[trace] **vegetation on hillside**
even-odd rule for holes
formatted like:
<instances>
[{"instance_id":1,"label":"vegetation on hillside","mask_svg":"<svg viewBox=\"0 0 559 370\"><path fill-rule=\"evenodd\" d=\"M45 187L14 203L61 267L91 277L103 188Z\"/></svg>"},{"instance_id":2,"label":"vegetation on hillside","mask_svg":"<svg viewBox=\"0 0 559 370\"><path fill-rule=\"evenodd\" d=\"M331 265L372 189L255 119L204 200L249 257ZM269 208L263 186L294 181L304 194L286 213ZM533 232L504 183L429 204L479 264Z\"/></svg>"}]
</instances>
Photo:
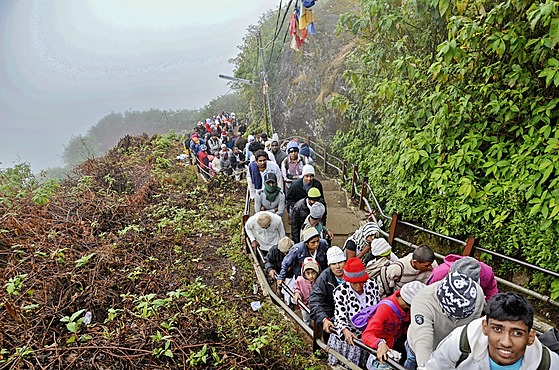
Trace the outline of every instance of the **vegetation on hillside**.
<instances>
[{"instance_id":1,"label":"vegetation on hillside","mask_svg":"<svg viewBox=\"0 0 559 370\"><path fill-rule=\"evenodd\" d=\"M183 166L174 161L184 137L172 134L135 137L126 136L104 157L86 161L77 168L78 177L60 183L52 182L39 185L27 165L0 171L0 368L13 369L106 369L167 368L263 369L324 368L312 354L310 343L305 343L286 319L254 289L256 280L252 266L244 253L239 234L245 189L236 182L219 177L207 183L199 179L193 166ZM249 303L259 300L263 302L263 308L254 313Z\"/></svg>"},{"instance_id":2,"label":"vegetation on hillside","mask_svg":"<svg viewBox=\"0 0 559 370\"><path fill-rule=\"evenodd\" d=\"M383 201L387 210L398 210L406 219L420 220L425 226L452 235L475 235L483 246L536 264L554 271L559 271L557 245L559 241L559 149L558 103L559 69L557 46L559 39L559 3L555 1L536 2L524 0L504 1L421 0L413 2L361 0L362 12L343 15L339 27L340 31L352 34L360 41L348 61L345 77L350 89L348 96L338 96L332 104L343 111L352 122L350 131L338 133L334 146L349 160L359 164L361 172L367 174L377 194ZM544 290L550 286L537 280L533 282L537 289ZM553 298L559 297L559 283L552 284Z\"/></svg>"}]
</instances>

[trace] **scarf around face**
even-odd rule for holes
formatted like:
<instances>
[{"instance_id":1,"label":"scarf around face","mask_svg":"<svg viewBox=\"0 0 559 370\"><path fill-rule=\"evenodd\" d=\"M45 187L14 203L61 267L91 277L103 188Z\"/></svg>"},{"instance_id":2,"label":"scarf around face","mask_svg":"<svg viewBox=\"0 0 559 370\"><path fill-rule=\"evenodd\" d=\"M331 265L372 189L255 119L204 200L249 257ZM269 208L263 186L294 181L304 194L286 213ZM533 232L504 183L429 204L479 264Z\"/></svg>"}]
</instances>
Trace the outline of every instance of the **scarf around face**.
<instances>
[{"instance_id":1,"label":"scarf around face","mask_svg":"<svg viewBox=\"0 0 559 370\"><path fill-rule=\"evenodd\" d=\"M276 185L272 186L267 183L265 183L264 187L264 191L266 198L269 202L274 202L279 194L280 190L279 186Z\"/></svg>"}]
</instances>

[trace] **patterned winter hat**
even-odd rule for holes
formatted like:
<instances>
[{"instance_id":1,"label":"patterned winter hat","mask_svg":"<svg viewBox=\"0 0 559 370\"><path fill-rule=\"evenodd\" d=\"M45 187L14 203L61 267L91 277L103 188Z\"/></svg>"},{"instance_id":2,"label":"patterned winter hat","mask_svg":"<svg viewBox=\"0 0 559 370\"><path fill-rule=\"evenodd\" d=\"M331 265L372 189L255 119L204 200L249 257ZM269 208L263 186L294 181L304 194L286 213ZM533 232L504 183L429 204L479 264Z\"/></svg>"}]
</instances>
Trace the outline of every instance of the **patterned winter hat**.
<instances>
[{"instance_id":1,"label":"patterned winter hat","mask_svg":"<svg viewBox=\"0 0 559 370\"><path fill-rule=\"evenodd\" d=\"M462 257L453 263L450 268L449 272L452 273L457 272L466 276L470 277L474 281L479 283L480 279L481 266L479 262L475 258L471 257Z\"/></svg>"},{"instance_id":2,"label":"patterned winter hat","mask_svg":"<svg viewBox=\"0 0 559 370\"><path fill-rule=\"evenodd\" d=\"M365 282L370 278L360 258L353 257L348 259L344 267L343 277L345 281L352 283L356 283Z\"/></svg>"},{"instance_id":3,"label":"patterned winter hat","mask_svg":"<svg viewBox=\"0 0 559 370\"><path fill-rule=\"evenodd\" d=\"M305 243L312 239L313 238L320 235L314 226L303 231L301 236L303 240Z\"/></svg>"},{"instance_id":4,"label":"patterned winter hat","mask_svg":"<svg viewBox=\"0 0 559 370\"><path fill-rule=\"evenodd\" d=\"M456 273L450 273L438 284L436 291L440 306L443 312L452 318L461 319L468 317L474 312L476 303L477 293L476 285L472 279L464 275L454 272Z\"/></svg>"}]
</instances>

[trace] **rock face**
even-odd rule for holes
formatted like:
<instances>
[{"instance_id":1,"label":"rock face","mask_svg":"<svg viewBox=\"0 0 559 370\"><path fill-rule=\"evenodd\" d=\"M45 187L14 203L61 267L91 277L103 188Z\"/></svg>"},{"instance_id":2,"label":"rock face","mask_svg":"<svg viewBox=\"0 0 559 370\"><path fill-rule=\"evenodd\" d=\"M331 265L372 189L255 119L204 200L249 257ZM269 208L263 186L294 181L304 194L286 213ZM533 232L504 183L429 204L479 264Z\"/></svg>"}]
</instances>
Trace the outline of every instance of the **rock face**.
<instances>
[{"instance_id":1,"label":"rock face","mask_svg":"<svg viewBox=\"0 0 559 370\"><path fill-rule=\"evenodd\" d=\"M295 51L289 47L289 35L283 48L282 54L276 65L277 70L276 75L271 75L270 86L270 102L272 109L272 121L274 129L282 137L296 134L301 135L309 135L311 139L326 143L330 141L341 123L341 119L327 104L334 94L343 94L345 89L342 76L345 59L354 47L352 40L346 37L335 35L334 30L341 14L356 9L359 1L351 0L331 0L318 2L313 8L314 23L317 34L309 36L307 43L303 44L300 51Z\"/></svg>"}]
</instances>

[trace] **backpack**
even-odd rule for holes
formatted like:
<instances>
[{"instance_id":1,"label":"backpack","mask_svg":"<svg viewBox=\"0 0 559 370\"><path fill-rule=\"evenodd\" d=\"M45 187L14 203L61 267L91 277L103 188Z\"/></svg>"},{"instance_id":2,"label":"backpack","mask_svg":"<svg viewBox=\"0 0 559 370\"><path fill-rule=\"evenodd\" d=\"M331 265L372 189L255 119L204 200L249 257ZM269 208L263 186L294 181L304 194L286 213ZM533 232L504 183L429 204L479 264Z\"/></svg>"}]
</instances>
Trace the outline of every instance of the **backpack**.
<instances>
[{"instance_id":1,"label":"backpack","mask_svg":"<svg viewBox=\"0 0 559 370\"><path fill-rule=\"evenodd\" d=\"M471 352L471 348L469 342L467 334L467 329L469 324L466 324L461 332L460 339L460 348L461 354L455 366L456 369L461 363L467 359ZM542 345L542 357L539 365L537 370L549 370L551 363L551 357L548 348Z\"/></svg>"},{"instance_id":2,"label":"backpack","mask_svg":"<svg viewBox=\"0 0 559 370\"><path fill-rule=\"evenodd\" d=\"M374 264L375 261L372 261L367 264L367 271L371 280L376 281L380 288L387 296L393 293L393 288L390 287L389 281L387 275L387 270L390 266L395 265L400 266L400 273L395 277L394 282L399 282L403 274L404 270L404 265L399 261L393 261L387 260L384 264L380 263Z\"/></svg>"},{"instance_id":3,"label":"backpack","mask_svg":"<svg viewBox=\"0 0 559 370\"><path fill-rule=\"evenodd\" d=\"M351 319L352 324L358 329L363 330L365 329L367 325L369 320L374 314L380 305L383 304L388 305L398 317L402 321L404 318L395 303L388 299L385 299L380 301L380 302L376 304L363 309L354 315Z\"/></svg>"}]
</instances>

